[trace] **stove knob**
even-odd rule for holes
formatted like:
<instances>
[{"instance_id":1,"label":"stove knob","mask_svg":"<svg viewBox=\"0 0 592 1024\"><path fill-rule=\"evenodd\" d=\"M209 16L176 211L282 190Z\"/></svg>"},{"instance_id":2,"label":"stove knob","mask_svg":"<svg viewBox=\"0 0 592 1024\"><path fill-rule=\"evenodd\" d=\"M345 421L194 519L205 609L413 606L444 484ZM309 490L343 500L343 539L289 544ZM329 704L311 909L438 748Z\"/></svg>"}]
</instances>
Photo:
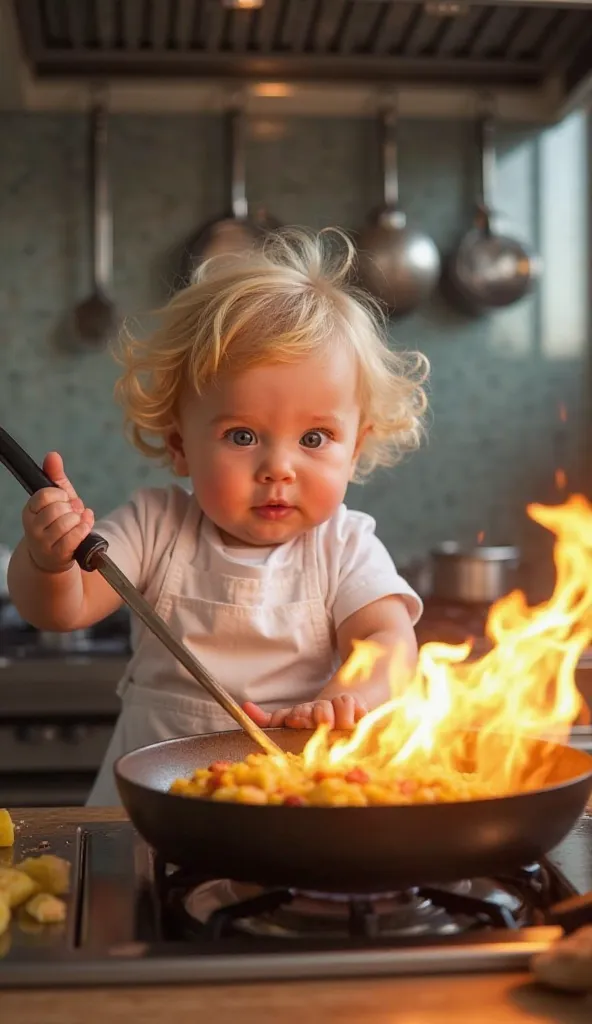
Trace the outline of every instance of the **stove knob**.
<instances>
[{"instance_id":1,"label":"stove knob","mask_svg":"<svg viewBox=\"0 0 592 1024\"><path fill-rule=\"evenodd\" d=\"M86 741L89 737L90 731L88 727L82 724L77 724L73 725L67 726L62 729L63 739L67 742L73 744L80 744Z\"/></svg>"},{"instance_id":2,"label":"stove knob","mask_svg":"<svg viewBox=\"0 0 592 1024\"><path fill-rule=\"evenodd\" d=\"M47 724L24 726L18 730L18 737L20 741L33 745L37 745L54 742L58 739L58 729L55 725Z\"/></svg>"}]
</instances>

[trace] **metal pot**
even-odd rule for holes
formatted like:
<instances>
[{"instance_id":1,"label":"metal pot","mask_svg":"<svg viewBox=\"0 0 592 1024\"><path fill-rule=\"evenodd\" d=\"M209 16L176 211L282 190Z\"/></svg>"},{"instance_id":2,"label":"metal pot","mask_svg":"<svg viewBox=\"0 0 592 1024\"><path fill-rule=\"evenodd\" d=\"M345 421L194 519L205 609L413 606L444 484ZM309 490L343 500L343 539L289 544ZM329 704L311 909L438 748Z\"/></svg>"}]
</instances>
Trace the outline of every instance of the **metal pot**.
<instances>
[{"instance_id":1,"label":"metal pot","mask_svg":"<svg viewBox=\"0 0 592 1024\"><path fill-rule=\"evenodd\" d=\"M520 550L514 546L477 546L471 549L464 549L455 542L444 542L431 552L432 568L432 596L440 600L473 604L491 604L517 587L517 574L520 563Z\"/></svg>"},{"instance_id":2,"label":"metal pot","mask_svg":"<svg viewBox=\"0 0 592 1024\"><path fill-rule=\"evenodd\" d=\"M444 281L449 294L465 312L477 315L491 309L507 307L522 299L531 289L540 272L541 260L516 238L496 232L491 204L494 187L495 166L494 121L488 114L479 119L479 135L481 166L480 194L477 200L473 225L462 238L446 261Z\"/></svg>"},{"instance_id":3,"label":"metal pot","mask_svg":"<svg viewBox=\"0 0 592 1024\"><path fill-rule=\"evenodd\" d=\"M428 297L438 283L440 272L440 255L434 241L425 233L408 225L406 216L399 204L398 165L395 109L389 108L382 114L384 194L384 205L371 219L362 231L358 245L358 260L360 281L364 287L385 304L393 318L399 318L408 315Z\"/></svg>"},{"instance_id":4,"label":"metal pot","mask_svg":"<svg viewBox=\"0 0 592 1024\"><path fill-rule=\"evenodd\" d=\"M187 242L183 252L180 280L181 287L188 284L201 263L214 256L227 255L236 256L250 251L264 240L266 234L281 227L280 222L268 215L264 209L257 210L254 216L250 218L246 190L246 117L243 109L237 108L229 111L227 115L227 133L229 168L229 195L230 209L224 216L215 218L200 226Z\"/></svg>"}]
</instances>

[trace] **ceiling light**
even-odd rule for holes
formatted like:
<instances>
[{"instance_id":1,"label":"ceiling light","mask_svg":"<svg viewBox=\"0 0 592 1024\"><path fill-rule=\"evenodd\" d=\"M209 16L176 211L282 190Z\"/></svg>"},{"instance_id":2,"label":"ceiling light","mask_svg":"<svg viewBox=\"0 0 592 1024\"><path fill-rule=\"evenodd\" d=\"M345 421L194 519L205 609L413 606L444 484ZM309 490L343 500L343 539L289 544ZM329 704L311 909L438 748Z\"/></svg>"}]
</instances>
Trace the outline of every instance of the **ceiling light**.
<instances>
[{"instance_id":1,"label":"ceiling light","mask_svg":"<svg viewBox=\"0 0 592 1024\"><path fill-rule=\"evenodd\" d=\"M222 0L222 4L225 8L241 10L251 10L260 9L263 5L265 0Z\"/></svg>"},{"instance_id":2,"label":"ceiling light","mask_svg":"<svg viewBox=\"0 0 592 1024\"><path fill-rule=\"evenodd\" d=\"M258 83L252 86L252 93L256 96L268 98L282 98L292 96L294 91L292 86L286 83L278 82L269 82L265 83Z\"/></svg>"}]
</instances>

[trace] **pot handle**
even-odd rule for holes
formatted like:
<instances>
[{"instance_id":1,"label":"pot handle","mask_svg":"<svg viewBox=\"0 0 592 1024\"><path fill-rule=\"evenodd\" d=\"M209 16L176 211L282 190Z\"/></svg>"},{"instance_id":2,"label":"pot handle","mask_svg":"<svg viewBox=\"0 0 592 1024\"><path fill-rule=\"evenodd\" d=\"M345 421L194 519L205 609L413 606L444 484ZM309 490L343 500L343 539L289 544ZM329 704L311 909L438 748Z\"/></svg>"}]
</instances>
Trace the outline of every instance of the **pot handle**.
<instances>
[{"instance_id":1,"label":"pot handle","mask_svg":"<svg viewBox=\"0 0 592 1024\"><path fill-rule=\"evenodd\" d=\"M248 213L248 205L246 191L246 123L244 110L237 107L228 113L228 129L230 156L231 185L231 204L232 216L238 220L246 220Z\"/></svg>"},{"instance_id":2,"label":"pot handle","mask_svg":"<svg viewBox=\"0 0 592 1024\"><path fill-rule=\"evenodd\" d=\"M493 99L488 94L481 97L480 112L477 123L478 143L480 156L479 203L480 210L487 218L493 207L495 188L496 165L495 146L495 127Z\"/></svg>"},{"instance_id":3,"label":"pot handle","mask_svg":"<svg viewBox=\"0 0 592 1024\"><path fill-rule=\"evenodd\" d=\"M397 128L398 116L395 104L393 104L383 110L381 117L383 165L383 177L384 199L386 207L395 208L399 205L398 159Z\"/></svg>"}]
</instances>

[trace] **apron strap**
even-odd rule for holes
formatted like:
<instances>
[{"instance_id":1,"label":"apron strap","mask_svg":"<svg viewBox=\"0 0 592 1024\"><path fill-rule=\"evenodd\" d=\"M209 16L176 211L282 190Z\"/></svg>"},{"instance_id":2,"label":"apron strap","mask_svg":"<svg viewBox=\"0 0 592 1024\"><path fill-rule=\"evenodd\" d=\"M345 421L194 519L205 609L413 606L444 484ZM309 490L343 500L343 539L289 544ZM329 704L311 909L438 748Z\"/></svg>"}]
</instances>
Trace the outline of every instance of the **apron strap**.
<instances>
[{"instance_id":1,"label":"apron strap","mask_svg":"<svg viewBox=\"0 0 592 1024\"><path fill-rule=\"evenodd\" d=\"M176 584L181 573L190 541L197 536L201 525L202 513L192 494L191 500L172 548L170 560L161 585L154 609L167 623L171 606L168 596L172 587ZM143 652L144 643L150 630L144 627L137 647L126 667L124 674L118 682L116 693L122 699L133 677L134 668Z\"/></svg>"}]
</instances>

